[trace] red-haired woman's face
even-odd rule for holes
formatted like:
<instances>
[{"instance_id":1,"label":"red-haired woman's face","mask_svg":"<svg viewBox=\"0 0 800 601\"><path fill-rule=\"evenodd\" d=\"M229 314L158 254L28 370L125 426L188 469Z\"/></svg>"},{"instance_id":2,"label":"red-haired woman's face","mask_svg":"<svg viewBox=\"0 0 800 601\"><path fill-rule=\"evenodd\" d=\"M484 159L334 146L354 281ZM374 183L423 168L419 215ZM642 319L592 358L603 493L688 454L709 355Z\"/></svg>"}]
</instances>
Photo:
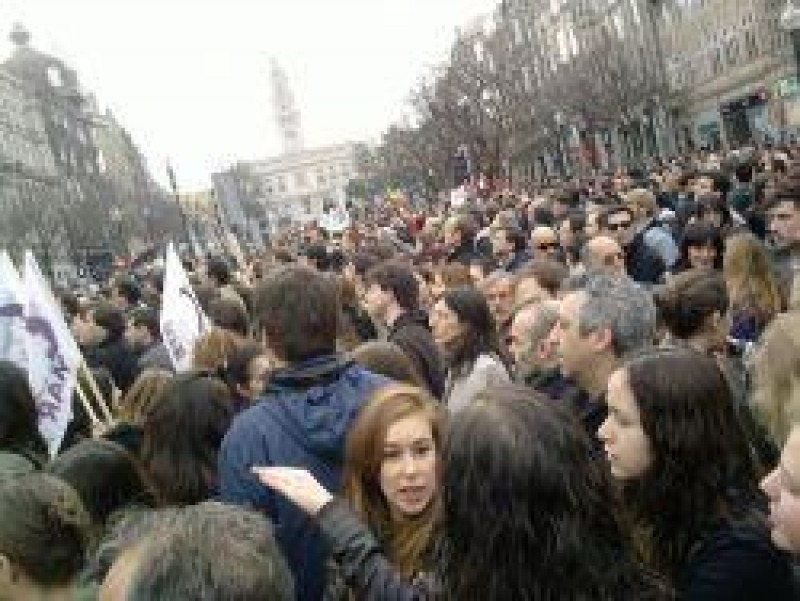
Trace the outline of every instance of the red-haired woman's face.
<instances>
[{"instance_id":1,"label":"red-haired woman's face","mask_svg":"<svg viewBox=\"0 0 800 601\"><path fill-rule=\"evenodd\" d=\"M437 450L430 421L422 412L399 419L389 426L385 437L379 479L381 489L394 519L419 515L429 506L435 495L438 487Z\"/></svg>"}]
</instances>

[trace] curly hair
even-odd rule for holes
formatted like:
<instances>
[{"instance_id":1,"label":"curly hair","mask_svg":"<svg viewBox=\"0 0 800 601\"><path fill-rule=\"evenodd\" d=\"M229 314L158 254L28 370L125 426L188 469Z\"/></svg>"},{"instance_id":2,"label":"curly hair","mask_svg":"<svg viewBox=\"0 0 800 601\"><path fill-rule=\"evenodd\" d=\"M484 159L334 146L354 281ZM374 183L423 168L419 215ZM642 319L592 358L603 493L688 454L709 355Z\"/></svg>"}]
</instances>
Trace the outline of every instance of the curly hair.
<instances>
[{"instance_id":1,"label":"curly hair","mask_svg":"<svg viewBox=\"0 0 800 601\"><path fill-rule=\"evenodd\" d=\"M578 600L632 598L660 598L661 587L635 563L616 505L611 482L603 465L592 458L590 441L573 414L525 387L510 385L493 388L453 418L445 443L443 497L445 511L442 578L446 599L485 599Z\"/></svg>"},{"instance_id":2,"label":"curly hair","mask_svg":"<svg viewBox=\"0 0 800 601\"><path fill-rule=\"evenodd\" d=\"M691 549L708 527L720 523L751 522L759 519L754 509L761 497L757 487L758 480L753 456L735 409L728 383L714 358L683 348L662 348L650 350L631 359L625 366L629 385L638 406L642 428L650 443L653 461L643 476L625 483L624 494L636 530L641 534L640 551L654 569L674 580L685 564Z\"/></svg>"}]
</instances>

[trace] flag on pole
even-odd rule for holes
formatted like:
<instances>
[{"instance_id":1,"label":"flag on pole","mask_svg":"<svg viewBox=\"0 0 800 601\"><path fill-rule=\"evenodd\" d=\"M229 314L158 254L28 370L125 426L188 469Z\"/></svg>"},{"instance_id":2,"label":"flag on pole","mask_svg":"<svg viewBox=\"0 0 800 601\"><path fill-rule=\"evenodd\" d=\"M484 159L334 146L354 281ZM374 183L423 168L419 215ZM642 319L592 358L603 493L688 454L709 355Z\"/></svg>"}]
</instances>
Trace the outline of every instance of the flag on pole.
<instances>
[{"instance_id":1,"label":"flag on pole","mask_svg":"<svg viewBox=\"0 0 800 601\"><path fill-rule=\"evenodd\" d=\"M77 382L77 370L81 361L80 350L32 253L28 250L25 255L23 279L25 291L26 349L29 382L36 401L39 418L39 428L48 445L51 455L55 454L60 446L67 427L73 416L72 399Z\"/></svg>"},{"instance_id":2,"label":"flag on pole","mask_svg":"<svg viewBox=\"0 0 800 601\"><path fill-rule=\"evenodd\" d=\"M25 318L25 297L22 282L7 252L4 250L0 252L0 359L11 362L27 372L27 356L25 351L26 341Z\"/></svg>"},{"instance_id":3,"label":"flag on pole","mask_svg":"<svg viewBox=\"0 0 800 601\"><path fill-rule=\"evenodd\" d=\"M186 371L192 367L193 349L195 342L210 329L211 324L201 307L191 286L172 243L167 248L160 326L162 337L176 371Z\"/></svg>"}]
</instances>

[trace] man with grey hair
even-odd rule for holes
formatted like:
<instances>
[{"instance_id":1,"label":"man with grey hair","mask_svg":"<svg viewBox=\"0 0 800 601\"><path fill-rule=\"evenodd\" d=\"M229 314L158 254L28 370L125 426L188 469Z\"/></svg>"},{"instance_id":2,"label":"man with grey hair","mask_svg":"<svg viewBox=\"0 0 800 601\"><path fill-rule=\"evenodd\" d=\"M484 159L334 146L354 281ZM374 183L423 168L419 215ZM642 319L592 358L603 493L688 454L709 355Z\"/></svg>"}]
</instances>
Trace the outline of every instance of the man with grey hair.
<instances>
[{"instance_id":1,"label":"man with grey hair","mask_svg":"<svg viewBox=\"0 0 800 601\"><path fill-rule=\"evenodd\" d=\"M562 375L559 368L557 339L552 335L559 318L559 301L548 301L525 304L517 310L511 324L509 349L515 360L515 380L553 399L563 399L571 388L570 384Z\"/></svg>"},{"instance_id":2,"label":"man with grey hair","mask_svg":"<svg viewBox=\"0 0 800 601\"><path fill-rule=\"evenodd\" d=\"M654 344L656 329L656 308L650 293L627 277L605 272L587 273L582 287L574 289L565 296L560 305L558 323L555 329L562 374L576 382L582 394L575 400L576 408L587 430L595 441L598 428L606 416L605 397L608 378L622 363L625 357L641 349Z\"/></svg>"},{"instance_id":3,"label":"man with grey hair","mask_svg":"<svg viewBox=\"0 0 800 601\"><path fill-rule=\"evenodd\" d=\"M261 514L242 508L214 502L207 502L182 509L156 513L145 519L141 527L128 527L128 534L121 536L125 543L116 550L116 557L104 579L99 592L99 601L172 601L179 599L203 599L209 601L260 601L264 599L279 601L291 601L295 598L292 575L273 535L271 525Z\"/></svg>"}]
</instances>

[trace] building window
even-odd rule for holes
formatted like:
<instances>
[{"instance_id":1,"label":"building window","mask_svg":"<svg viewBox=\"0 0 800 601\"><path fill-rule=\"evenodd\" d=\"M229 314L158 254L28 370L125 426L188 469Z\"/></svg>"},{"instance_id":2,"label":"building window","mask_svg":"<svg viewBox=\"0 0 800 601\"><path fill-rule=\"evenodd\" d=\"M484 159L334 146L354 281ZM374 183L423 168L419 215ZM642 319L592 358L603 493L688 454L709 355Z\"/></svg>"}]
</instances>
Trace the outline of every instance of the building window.
<instances>
[{"instance_id":1,"label":"building window","mask_svg":"<svg viewBox=\"0 0 800 601\"><path fill-rule=\"evenodd\" d=\"M58 68L54 66L49 66L46 72L48 81L51 86L57 88L62 87L63 83L61 72Z\"/></svg>"}]
</instances>

